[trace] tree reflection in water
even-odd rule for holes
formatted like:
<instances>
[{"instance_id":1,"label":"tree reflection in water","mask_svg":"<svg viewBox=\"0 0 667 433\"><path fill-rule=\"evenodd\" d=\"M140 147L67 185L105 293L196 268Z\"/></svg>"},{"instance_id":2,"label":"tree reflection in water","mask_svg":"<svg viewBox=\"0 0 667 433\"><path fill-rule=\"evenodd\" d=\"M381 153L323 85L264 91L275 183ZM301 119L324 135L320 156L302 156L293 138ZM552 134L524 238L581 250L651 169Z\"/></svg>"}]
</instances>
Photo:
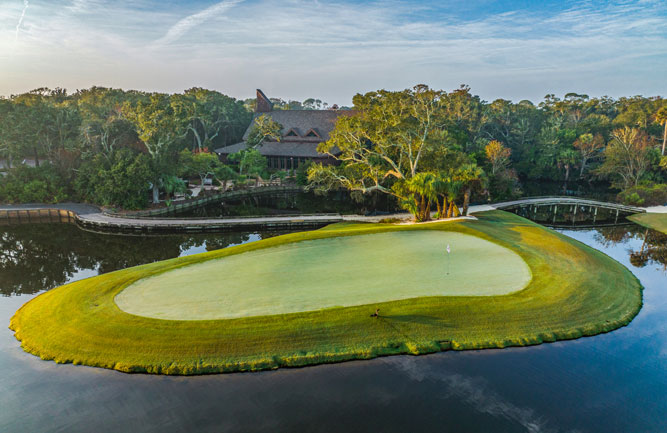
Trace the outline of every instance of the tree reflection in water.
<instances>
[{"instance_id":1,"label":"tree reflection in water","mask_svg":"<svg viewBox=\"0 0 667 433\"><path fill-rule=\"evenodd\" d=\"M177 257L194 248L209 251L281 234L276 232L248 233L175 234L158 236L135 236L100 234L83 231L71 224L32 224L0 227L0 294L7 296L18 294L30 294L53 288L66 283L78 272L90 270L92 276L146 263ZM667 235L635 225L604 227L596 229L596 239L607 247L624 243L632 239L641 239L641 249L628 251L631 264L637 268L655 264L667 272Z\"/></svg>"},{"instance_id":2,"label":"tree reflection in water","mask_svg":"<svg viewBox=\"0 0 667 433\"><path fill-rule=\"evenodd\" d=\"M27 224L0 227L0 294L7 296L19 294L30 294L53 288L66 283L78 272L88 270L101 274L146 263L177 257L193 248L209 251L258 239L279 235L281 232L240 232L197 234L176 234L157 236L134 236L101 234L84 231L72 224Z\"/></svg>"},{"instance_id":3,"label":"tree reflection in water","mask_svg":"<svg viewBox=\"0 0 667 433\"><path fill-rule=\"evenodd\" d=\"M596 229L597 233L595 237L597 241L608 247L621 243L625 243L632 239L638 239L642 241L640 249L636 250L632 249L628 250L630 257L630 263L634 266L639 268L654 264L667 271L667 235L657 231L649 229L636 225L623 225L625 226L603 227Z\"/></svg>"}]
</instances>

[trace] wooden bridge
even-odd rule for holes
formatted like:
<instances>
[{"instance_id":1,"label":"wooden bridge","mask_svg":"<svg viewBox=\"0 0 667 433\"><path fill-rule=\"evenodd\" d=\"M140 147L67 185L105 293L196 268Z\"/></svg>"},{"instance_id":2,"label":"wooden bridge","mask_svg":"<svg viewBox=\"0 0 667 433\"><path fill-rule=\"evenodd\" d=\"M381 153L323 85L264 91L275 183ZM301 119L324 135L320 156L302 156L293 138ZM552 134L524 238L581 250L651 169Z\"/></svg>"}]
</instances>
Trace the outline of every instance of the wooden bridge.
<instances>
[{"instance_id":1,"label":"wooden bridge","mask_svg":"<svg viewBox=\"0 0 667 433\"><path fill-rule=\"evenodd\" d=\"M164 232L192 232L248 230L289 230L318 228L333 223L345 221L360 221L375 222L387 218L409 219L410 215L405 213L392 215L373 216L326 214L217 218L178 218L160 217L151 211L145 216L138 213L132 213L128 215L105 213L95 206L74 203L53 205L10 205L0 206L0 223L72 222L87 230L105 232L155 233ZM621 218L630 214L649 212L667 213L667 206L644 208L573 197L532 197L513 201L471 206L469 214L496 209L514 211L533 212L544 211L544 207L555 216L559 209L569 205L568 213L574 217L583 212L591 214L594 225L600 210L611 212L617 224ZM284 187L267 187L260 193L288 193L288 189ZM224 199L252 196L246 190L237 194L225 193ZM201 206L213 201L208 198L191 202ZM221 200L221 195L216 196L214 200Z\"/></svg>"},{"instance_id":2,"label":"wooden bridge","mask_svg":"<svg viewBox=\"0 0 667 433\"><path fill-rule=\"evenodd\" d=\"M599 219L603 219L608 224L617 224L627 216L634 214L647 212L646 208L575 197L549 196L547 197L531 197L522 199L472 207L470 213L486 210L495 209L511 211L520 215L546 224L555 225L559 223L564 224L564 221L556 220L559 213L568 215L568 222L573 224L579 220L589 221L595 226Z\"/></svg>"},{"instance_id":3,"label":"wooden bridge","mask_svg":"<svg viewBox=\"0 0 667 433\"><path fill-rule=\"evenodd\" d=\"M299 193L304 191L303 187L296 185L287 185L285 186L268 186L228 191L216 194L183 201L174 202L171 206L134 212L127 212L120 214L113 212L107 212L108 215L116 216L124 218L148 218L159 217L181 213L185 211L198 208L213 203L258 197L288 195Z\"/></svg>"}]
</instances>

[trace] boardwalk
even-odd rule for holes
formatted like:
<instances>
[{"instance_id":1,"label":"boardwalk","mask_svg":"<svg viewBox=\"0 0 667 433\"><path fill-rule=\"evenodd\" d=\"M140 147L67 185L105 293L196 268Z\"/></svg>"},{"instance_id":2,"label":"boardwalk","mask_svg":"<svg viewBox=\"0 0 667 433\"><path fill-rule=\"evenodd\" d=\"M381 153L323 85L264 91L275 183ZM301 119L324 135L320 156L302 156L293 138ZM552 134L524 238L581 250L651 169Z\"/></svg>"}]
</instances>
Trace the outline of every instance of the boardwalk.
<instances>
[{"instance_id":1,"label":"boardwalk","mask_svg":"<svg viewBox=\"0 0 667 433\"><path fill-rule=\"evenodd\" d=\"M26 223L48 216L50 222L55 214L56 218L63 221L73 221L86 230L109 232L131 232L136 233L218 231L280 229L288 230L317 228L333 223L348 221L377 222L384 219L395 219L406 220L411 218L410 214L404 213L376 216L324 214L250 217L226 218L137 218L105 213L95 206L75 203L66 203L54 205L33 204L0 206L0 219L13 220L22 218ZM651 212L660 213L667 213L667 206L643 208L570 197L537 197L485 205L470 206L469 214L498 209L507 209L518 206L533 205L568 205L595 206L633 213Z\"/></svg>"}]
</instances>

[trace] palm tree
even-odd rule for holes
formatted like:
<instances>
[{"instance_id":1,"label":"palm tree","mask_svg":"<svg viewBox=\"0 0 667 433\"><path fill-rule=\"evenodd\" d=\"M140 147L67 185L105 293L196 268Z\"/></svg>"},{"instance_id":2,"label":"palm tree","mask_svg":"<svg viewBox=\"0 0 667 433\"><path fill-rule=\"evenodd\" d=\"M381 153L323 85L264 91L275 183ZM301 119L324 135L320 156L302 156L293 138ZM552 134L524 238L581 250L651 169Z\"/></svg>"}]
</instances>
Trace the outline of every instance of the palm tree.
<instances>
[{"instance_id":1,"label":"palm tree","mask_svg":"<svg viewBox=\"0 0 667 433\"><path fill-rule=\"evenodd\" d=\"M449 185L447 193L447 198L449 202L449 208L448 206L446 217L449 218L456 216L455 213L458 213L458 208L455 204L455 201L460 191L463 184L460 180L452 179Z\"/></svg>"},{"instance_id":2,"label":"palm tree","mask_svg":"<svg viewBox=\"0 0 667 433\"><path fill-rule=\"evenodd\" d=\"M440 219L446 217L447 210L448 206L448 193L451 182L451 177L448 173L440 172L433 183L433 187L435 195L434 199L436 203L437 209L437 214L436 218Z\"/></svg>"},{"instance_id":3,"label":"palm tree","mask_svg":"<svg viewBox=\"0 0 667 433\"><path fill-rule=\"evenodd\" d=\"M456 177L462 184L464 192L464 198L462 212L463 215L467 215L469 206L470 197L472 189L475 184L483 181L484 170L473 162L473 163L463 165L459 170Z\"/></svg>"},{"instance_id":4,"label":"palm tree","mask_svg":"<svg viewBox=\"0 0 667 433\"><path fill-rule=\"evenodd\" d=\"M407 180L404 186L410 194L411 200L405 200L403 203L415 216L416 221L426 221L430 220L430 214L431 204L434 199L438 200L434 184L437 177L434 173L428 172L422 172Z\"/></svg>"},{"instance_id":5,"label":"palm tree","mask_svg":"<svg viewBox=\"0 0 667 433\"><path fill-rule=\"evenodd\" d=\"M661 152L662 156L666 155L665 154L665 150L667 143L667 104L658 110L655 116L655 122L661 125L664 125L663 140Z\"/></svg>"}]
</instances>

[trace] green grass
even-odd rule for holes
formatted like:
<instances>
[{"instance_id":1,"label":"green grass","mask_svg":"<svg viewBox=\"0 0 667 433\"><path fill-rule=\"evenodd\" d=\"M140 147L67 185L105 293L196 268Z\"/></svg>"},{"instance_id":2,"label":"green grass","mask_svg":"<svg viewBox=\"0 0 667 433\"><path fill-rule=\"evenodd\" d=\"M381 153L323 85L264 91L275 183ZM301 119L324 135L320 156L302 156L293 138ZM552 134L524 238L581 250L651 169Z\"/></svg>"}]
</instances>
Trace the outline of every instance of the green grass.
<instances>
[{"instance_id":1,"label":"green grass","mask_svg":"<svg viewBox=\"0 0 667 433\"><path fill-rule=\"evenodd\" d=\"M667 234L667 213L640 213L629 216L628 219L636 223L645 227L653 229L661 232Z\"/></svg>"},{"instance_id":2,"label":"green grass","mask_svg":"<svg viewBox=\"0 0 667 433\"><path fill-rule=\"evenodd\" d=\"M291 243L216 259L180 268L138 281L132 284L115 297L116 304L125 312L146 317L177 320L223 319L310 311L339 306L353 306L428 296L486 296L507 294L524 288L531 279L530 270L521 257L509 249L475 236L450 231L412 230L320 239ZM445 249L448 244L454 249L448 260Z\"/></svg>"},{"instance_id":3,"label":"green grass","mask_svg":"<svg viewBox=\"0 0 667 433\"><path fill-rule=\"evenodd\" d=\"M394 354L419 354L451 349L456 350L521 346L592 335L613 330L629 323L641 307L641 285L631 272L607 256L576 241L509 213L494 211L477 214L479 220L404 226L373 224L337 224L316 231L291 234L202 254L135 267L72 283L44 293L23 306L12 319L10 325L25 350L44 359L116 369L120 371L171 374L195 374L268 369L361 359ZM513 250L528 264L533 276L527 287L521 291L499 296L436 296L288 314L220 320L180 321L154 319L123 313L114 302L114 296L139 279L204 261L298 241L376 233L415 230L455 232L479 237ZM383 316L378 319L368 317L378 305Z\"/></svg>"}]
</instances>

